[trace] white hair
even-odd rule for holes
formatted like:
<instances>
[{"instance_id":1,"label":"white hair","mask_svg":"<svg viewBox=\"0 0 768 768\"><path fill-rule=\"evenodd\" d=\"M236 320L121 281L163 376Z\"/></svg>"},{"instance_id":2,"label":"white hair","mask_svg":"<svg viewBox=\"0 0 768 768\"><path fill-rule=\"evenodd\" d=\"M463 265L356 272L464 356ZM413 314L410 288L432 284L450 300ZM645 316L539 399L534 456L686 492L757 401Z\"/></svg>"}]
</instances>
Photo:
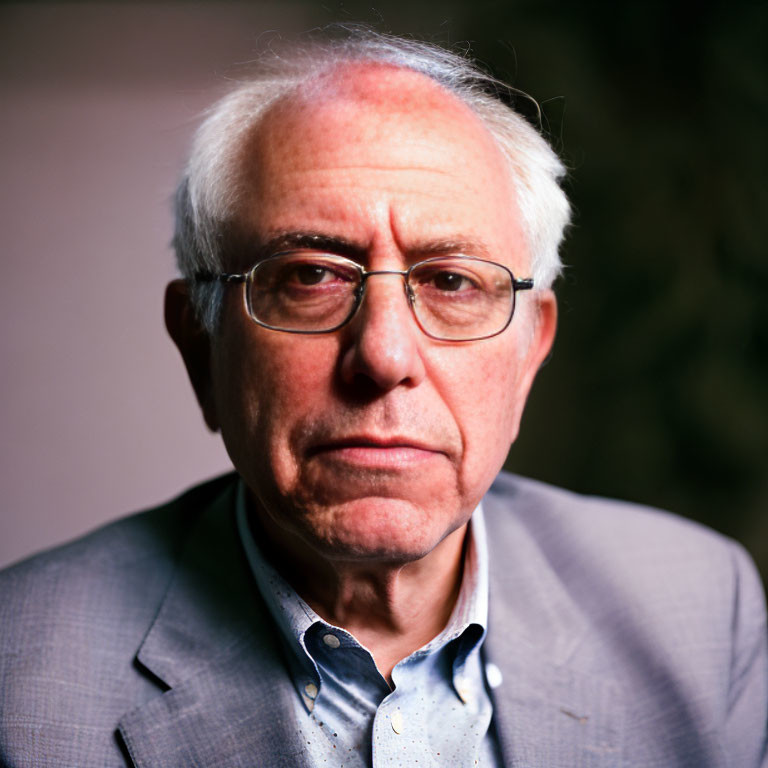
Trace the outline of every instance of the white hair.
<instances>
[{"instance_id":1,"label":"white hair","mask_svg":"<svg viewBox=\"0 0 768 768\"><path fill-rule=\"evenodd\" d=\"M558 183L565 173L564 165L538 131L499 97L513 90L461 55L429 43L392 36L357 26L343 28L344 36L266 49L257 62L255 73L213 106L195 135L191 155L177 191L175 203L176 225L173 241L181 274L191 283L193 303L200 319L210 333L215 329L221 303L221 284L193 280L196 272L222 272L226 267L223 254L224 227L235 218L240 191L239 152L270 106L296 88L309 83L345 63L373 62L410 70L428 77L462 101L489 130L509 164L531 260L531 272L537 288L549 288L561 269L558 249L570 217L570 205Z\"/></svg>"}]
</instances>

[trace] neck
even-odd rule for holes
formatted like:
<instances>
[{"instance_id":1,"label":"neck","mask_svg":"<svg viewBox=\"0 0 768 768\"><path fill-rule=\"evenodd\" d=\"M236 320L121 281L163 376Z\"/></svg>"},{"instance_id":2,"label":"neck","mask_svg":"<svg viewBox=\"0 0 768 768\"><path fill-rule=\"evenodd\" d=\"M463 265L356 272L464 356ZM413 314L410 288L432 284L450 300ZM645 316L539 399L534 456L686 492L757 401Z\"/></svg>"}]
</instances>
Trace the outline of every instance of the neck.
<instances>
[{"instance_id":1,"label":"neck","mask_svg":"<svg viewBox=\"0 0 768 768\"><path fill-rule=\"evenodd\" d=\"M381 674L391 683L391 671L396 664L438 635L447 624L459 593L462 575L464 546L467 530L466 524L448 535L422 559L405 563L370 563L323 557L297 539L286 541L285 533L272 531L266 516L251 514L251 523L258 527L269 544L269 561L316 613L327 622L345 629L370 651Z\"/></svg>"}]
</instances>

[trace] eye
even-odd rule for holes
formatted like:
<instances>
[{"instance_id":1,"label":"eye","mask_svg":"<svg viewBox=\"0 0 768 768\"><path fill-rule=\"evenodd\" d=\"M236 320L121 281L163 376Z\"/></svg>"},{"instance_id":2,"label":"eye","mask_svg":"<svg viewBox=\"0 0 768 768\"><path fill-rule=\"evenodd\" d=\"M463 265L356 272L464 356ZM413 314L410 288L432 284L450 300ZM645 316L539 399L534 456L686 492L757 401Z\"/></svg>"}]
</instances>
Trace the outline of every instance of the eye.
<instances>
[{"instance_id":1,"label":"eye","mask_svg":"<svg viewBox=\"0 0 768 768\"><path fill-rule=\"evenodd\" d=\"M332 280L337 277L329 267L316 264L308 263L306 264L299 264L294 267L292 277L301 284L309 286L316 285Z\"/></svg>"},{"instance_id":2,"label":"eye","mask_svg":"<svg viewBox=\"0 0 768 768\"><path fill-rule=\"evenodd\" d=\"M457 292L470 289L474 286L467 276L453 271L437 271L431 277L431 281L435 288L441 291L450 292Z\"/></svg>"},{"instance_id":3,"label":"eye","mask_svg":"<svg viewBox=\"0 0 768 768\"><path fill-rule=\"evenodd\" d=\"M422 291L428 291L436 296L452 294L457 295L463 295L473 291L482 290L482 274L477 274L465 264L459 264L454 261L449 263L431 262L426 262L418 266L412 275L413 282L419 286Z\"/></svg>"},{"instance_id":4,"label":"eye","mask_svg":"<svg viewBox=\"0 0 768 768\"><path fill-rule=\"evenodd\" d=\"M306 254L288 254L265 261L260 265L258 277L260 285L271 290L300 291L323 290L358 282L359 278L355 268L339 259L329 256Z\"/></svg>"}]
</instances>

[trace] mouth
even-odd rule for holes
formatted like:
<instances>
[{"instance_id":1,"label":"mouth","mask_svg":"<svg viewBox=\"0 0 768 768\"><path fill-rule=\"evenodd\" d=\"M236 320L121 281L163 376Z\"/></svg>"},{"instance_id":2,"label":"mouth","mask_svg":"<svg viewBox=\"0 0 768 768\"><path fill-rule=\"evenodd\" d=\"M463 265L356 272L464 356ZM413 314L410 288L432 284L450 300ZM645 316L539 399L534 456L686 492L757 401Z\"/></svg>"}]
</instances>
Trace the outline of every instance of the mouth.
<instances>
[{"instance_id":1,"label":"mouth","mask_svg":"<svg viewBox=\"0 0 768 768\"><path fill-rule=\"evenodd\" d=\"M425 462L446 456L443 451L420 440L402 436L375 437L371 436L350 436L322 442L310 448L307 457L362 469L405 470L415 467Z\"/></svg>"}]
</instances>

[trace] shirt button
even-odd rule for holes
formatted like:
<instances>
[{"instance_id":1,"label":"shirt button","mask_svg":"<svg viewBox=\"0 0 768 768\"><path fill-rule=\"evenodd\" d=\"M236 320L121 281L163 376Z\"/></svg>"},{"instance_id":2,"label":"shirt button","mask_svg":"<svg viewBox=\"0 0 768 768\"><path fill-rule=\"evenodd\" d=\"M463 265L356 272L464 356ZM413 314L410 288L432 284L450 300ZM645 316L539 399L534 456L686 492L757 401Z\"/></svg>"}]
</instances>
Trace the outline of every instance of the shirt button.
<instances>
[{"instance_id":1,"label":"shirt button","mask_svg":"<svg viewBox=\"0 0 768 768\"><path fill-rule=\"evenodd\" d=\"M340 641L337 636L331 633L328 633L323 636L323 641L325 645L331 648L335 649L340 646Z\"/></svg>"},{"instance_id":2,"label":"shirt button","mask_svg":"<svg viewBox=\"0 0 768 768\"><path fill-rule=\"evenodd\" d=\"M400 734L403 732L404 728L402 713L398 710L395 710L390 717L391 725L393 730L396 734Z\"/></svg>"}]
</instances>

